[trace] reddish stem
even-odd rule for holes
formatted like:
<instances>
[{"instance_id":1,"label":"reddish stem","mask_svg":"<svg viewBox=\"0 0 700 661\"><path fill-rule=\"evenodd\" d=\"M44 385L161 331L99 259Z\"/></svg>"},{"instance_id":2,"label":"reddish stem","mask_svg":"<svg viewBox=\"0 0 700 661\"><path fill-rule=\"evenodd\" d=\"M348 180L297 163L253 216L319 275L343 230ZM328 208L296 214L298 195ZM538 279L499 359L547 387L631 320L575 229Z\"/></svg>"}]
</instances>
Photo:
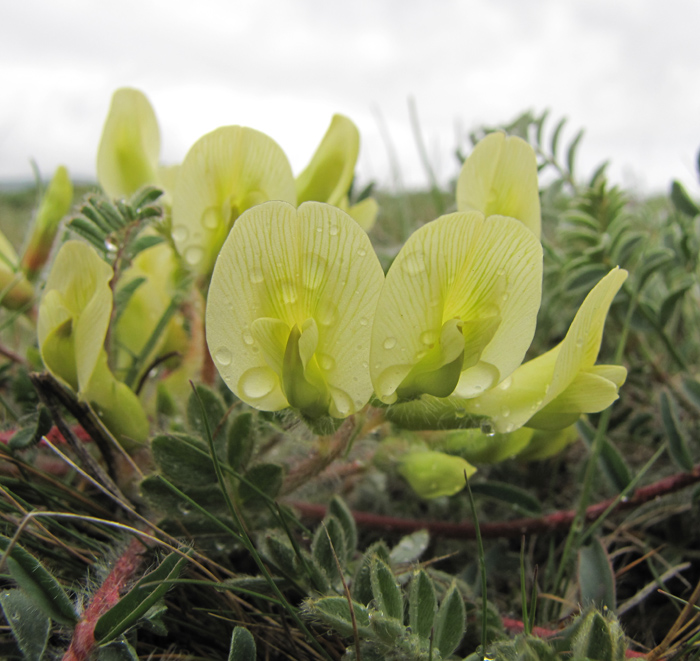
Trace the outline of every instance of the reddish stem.
<instances>
[{"instance_id":1,"label":"reddish stem","mask_svg":"<svg viewBox=\"0 0 700 661\"><path fill-rule=\"evenodd\" d=\"M139 539L133 538L126 550L119 558L101 587L97 590L83 616L76 626L71 643L68 650L63 657L63 661L87 661L91 656L96 644L94 633L95 626L102 615L118 602L142 562L143 543Z\"/></svg>"},{"instance_id":2,"label":"reddish stem","mask_svg":"<svg viewBox=\"0 0 700 661\"><path fill-rule=\"evenodd\" d=\"M454 523L428 520L408 519L363 512L353 511L353 517L359 526L370 529L391 530L403 533L409 533L424 529L428 531L434 536L459 539L474 539L476 535L475 526L472 522ZM569 528L576 515L576 510L561 510L545 516L522 518L508 521L491 523L485 522L480 524L481 536L485 538L517 537L527 534L540 533ZM679 490L700 481L700 464L688 472L678 473L638 489L632 497L621 501L614 507L613 511L633 508L656 498ZM302 516L313 519L321 519L326 515L326 506L294 501L288 503L299 511ZM587 507L585 520L594 520L613 504L616 499L608 499Z\"/></svg>"}]
</instances>

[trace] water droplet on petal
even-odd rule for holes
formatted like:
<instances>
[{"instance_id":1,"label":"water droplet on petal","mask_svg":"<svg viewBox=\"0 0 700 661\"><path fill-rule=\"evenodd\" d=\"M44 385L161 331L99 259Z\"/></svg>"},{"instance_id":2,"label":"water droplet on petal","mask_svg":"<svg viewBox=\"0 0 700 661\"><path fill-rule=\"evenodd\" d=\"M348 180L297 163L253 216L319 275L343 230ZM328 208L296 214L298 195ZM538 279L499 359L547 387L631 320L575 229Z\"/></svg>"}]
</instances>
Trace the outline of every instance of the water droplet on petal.
<instances>
[{"instance_id":1,"label":"water droplet on petal","mask_svg":"<svg viewBox=\"0 0 700 661\"><path fill-rule=\"evenodd\" d=\"M332 370L335 366L335 360L330 356L326 354L317 354L317 360L319 365L323 370L328 371Z\"/></svg>"},{"instance_id":2,"label":"water droplet on petal","mask_svg":"<svg viewBox=\"0 0 700 661\"><path fill-rule=\"evenodd\" d=\"M279 297L282 302L286 304L291 304L297 301L297 296L296 287L293 282L287 281L283 281L280 285Z\"/></svg>"},{"instance_id":3,"label":"water droplet on petal","mask_svg":"<svg viewBox=\"0 0 700 661\"><path fill-rule=\"evenodd\" d=\"M360 325L363 326L367 326L368 324L368 319L364 317L362 317L359 321Z\"/></svg>"},{"instance_id":4,"label":"water droplet on petal","mask_svg":"<svg viewBox=\"0 0 700 661\"><path fill-rule=\"evenodd\" d=\"M339 229L337 225L331 225L329 232L331 236L335 236L338 235L339 231Z\"/></svg>"},{"instance_id":5,"label":"water droplet on petal","mask_svg":"<svg viewBox=\"0 0 700 661\"><path fill-rule=\"evenodd\" d=\"M490 420L483 420L480 424L480 429L483 434L487 436L491 437L495 435L495 430Z\"/></svg>"},{"instance_id":6,"label":"water droplet on petal","mask_svg":"<svg viewBox=\"0 0 700 661\"><path fill-rule=\"evenodd\" d=\"M386 338L383 344L384 349L389 350L390 350L395 347L397 342L395 338L393 337L390 337Z\"/></svg>"},{"instance_id":7,"label":"water droplet on petal","mask_svg":"<svg viewBox=\"0 0 700 661\"><path fill-rule=\"evenodd\" d=\"M186 262L191 266L195 266L199 264L204 257L204 251L201 247L196 245L193 245L188 247L185 251L184 256Z\"/></svg>"},{"instance_id":8,"label":"water droplet on petal","mask_svg":"<svg viewBox=\"0 0 700 661\"><path fill-rule=\"evenodd\" d=\"M335 305L329 301L322 301L319 305L316 311L315 317L318 323L324 326L330 326L334 324L337 318L337 309Z\"/></svg>"},{"instance_id":9,"label":"water droplet on petal","mask_svg":"<svg viewBox=\"0 0 700 661\"><path fill-rule=\"evenodd\" d=\"M344 417L348 416L353 410L353 405L352 400L346 392L333 388L331 391L331 396L336 409L341 416Z\"/></svg>"},{"instance_id":10,"label":"water droplet on petal","mask_svg":"<svg viewBox=\"0 0 700 661\"><path fill-rule=\"evenodd\" d=\"M253 336L250 332L249 330L245 330L244 332L243 330L242 336L244 343L249 346L254 344L254 340Z\"/></svg>"},{"instance_id":11,"label":"water droplet on petal","mask_svg":"<svg viewBox=\"0 0 700 661\"><path fill-rule=\"evenodd\" d=\"M414 276L423 273L426 269L424 254L422 251L415 251L415 252L408 254L402 263L403 270L408 274Z\"/></svg>"},{"instance_id":12,"label":"water droplet on petal","mask_svg":"<svg viewBox=\"0 0 700 661\"><path fill-rule=\"evenodd\" d=\"M359 257L363 257L367 254L365 249L361 248L357 250L357 254Z\"/></svg>"},{"instance_id":13,"label":"water droplet on petal","mask_svg":"<svg viewBox=\"0 0 700 661\"><path fill-rule=\"evenodd\" d=\"M498 387L501 390L506 390L510 388L512 383L512 378L513 377L509 376L500 383Z\"/></svg>"},{"instance_id":14,"label":"water droplet on petal","mask_svg":"<svg viewBox=\"0 0 700 661\"><path fill-rule=\"evenodd\" d=\"M189 235L189 231L187 227L183 225L174 226L171 233L173 239L176 243L185 241Z\"/></svg>"},{"instance_id":15,"label":"water droplet on petal","mask_svg":"<svg viewBox=\"0 0 700 661\"><path fill-rule=\"evenodd\" d=\"M215 351L214 358L218 363L224 366L229 365L232 359L232 355L229 349L225 347L220 347Z\"/></svg>"},{"instance_id":16,"label":"water droplet on petal","mask_svg":"<svg viewBox=\"0 0 700 661\"><path fill-rule=\"evenodd\" d=\"M460 407L455 410L455 416L459 419L463 419L466 415L466 411L465 409Z\"/></svg>"},{"instance_id":17,"label":"water droplet on petal","mask_svg":"<svg viewBox=\"0 0 700 661\"><path fill-rule=\"evenodd\" d=\"M324 258L312 252L306 254L303 267L302 282L307 289L317 289L324 281L326 277L327 262Z\"/></svg>"},{"instance_id":18,"label":"water droplet on petal","mask_svg":"<svg viewBox=\"0 0 700 661\"><path fill-rule=\"evenodd\" d=\"M209 230L216 230L222 222L222 215L219 207L214 206L206 208L202 215L202 225Z\"/></svg>"},{"instance_id":19,"label":"water droplet on petal","mask_svg":"<svg viewBox=\"0 0 700 661\"><path fill-rule=\"evenodd\" d=\"M259 269L254 269L250 274L250 279L252 283L257 284L264 282L264 277L263 272Z\"/></svg>"},{"instance_id":20,"label":"water droplet on petal","mask_svg":"<svg viewBox=\"0 0 700 661\"><path fill-rule=\"evenodd\" d=\"M510 411L508 408L504 408L501 413L502 417L505 418L509 417L511 412Z\"/></svg>"},{"instance_id":21,"label":"water droplet on petal","mask_svg":"<svg viewBox=\"0 0 700 661\"><path fill-rule=\"evenodd\" d=\"M108 252L116 252L117 248L117 246L113 241L108 238L108 239L105 240L104 245Z\"/></svg>"},{"instance_id":22,"label":"water droplet on petal","mask_svg":"<svg viewBox=\"0 0 700 661\"><path fill-rule=\"evenodd\" d=\"M499 267L496 272L496 275L501 276L505 274L505 270L503 267Z\"/></svg>"},{"instance_id":23,"label":"water droplet on petal","mask_svg":"<svg viewBox=\"0 0 700 661\"><path fill-rule=\"evenodd\" d=\"M436 331L432 330L424 331L420 336L420 341L424 344L428 346L433 346L438 339L439 335Z\"/></svg>"},{"instance_id":24,"label":"water droplet on petal","mask_svg":"<svg viewBox=\"0 0 700 661\"><path fill-rule=\"evenodd\" d=\"M277 383L277 378L275 373L270 368L265 366L252 368L246 371L241 377L239 384L240 389L244 395L252 399L259 399L264 397L270 393L275 387Z\"/></svg>"}]
</instances>

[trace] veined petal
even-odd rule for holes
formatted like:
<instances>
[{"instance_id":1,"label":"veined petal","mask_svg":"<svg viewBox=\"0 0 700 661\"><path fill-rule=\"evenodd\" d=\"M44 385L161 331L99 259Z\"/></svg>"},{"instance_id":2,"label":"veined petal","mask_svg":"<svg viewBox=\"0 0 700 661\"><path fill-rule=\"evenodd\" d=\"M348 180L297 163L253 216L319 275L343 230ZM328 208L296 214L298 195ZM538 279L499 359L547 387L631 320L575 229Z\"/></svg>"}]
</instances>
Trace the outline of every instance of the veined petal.
<instances>
[{"instance_id":1,"label":"veined petal","mask_svg":"<svg viewBox=\"0 0 700 661\"><path fill-rule=\"evenodd\" d=\"M97 160L97 177L102 188L111 198L120 198L129 196L146 184L158 182L157 172L160 149L160 132L155 114L146 96L138 90L129 88L121 88L114 93L99 145Z\"/></svg>"},{"instance_id":2,"label":"veined petal","mask_svg":"<svg viewBox=\"0 0 700 661\"><path fill-rule=\"evenodd\" d=\"M457 183L456 194L457 208L461 211L479 211L486 216L499 215L511 217L521 221L539 240L541 229L541 218L537 172L537 164L535 152L527 142L516 136L507 137L503 132L494 132L483 138L476 146L463 165Z\"/></svg>"},{"instance_id":3,"label":"veined petal","mask_svg":"<svg viewBox=\"0 0 700 661\"><path fill-rule=\"evenodd\" d=\"M74 342L78 391L82 391L87 385L103 347L112 309L112 293L108 285L113 275L111 267L102 260L92 248L78 241L67 241L59 250L46 283L44 294L39 310L38 329L39 346L43 356L44 344L48 336L56 330L57 324L64 326L69 316L71 320L71 333ZM60 312L57 307L59 303L66 310ZM57 373L55 375L68 380L63 374Z\"/></svg>"},{"instance_id":4,"label":"veined petal","mask_svg":"<svg viewBox=\"0 0 700 661\"><path fill-rule=\"evenodd\" d=\"M359 133L354 123L348 118L342 115L336 114L310 162L296 180L297 202L300 204L306 201L318 201L337 206L349 190L353 177L359 150Z\"/></svg>"},{"instance_id":5,"label":"veined petal","mask_svg":"<svg viewBox=\"0 0 700 661\"><path fill-rule=\"evenodd\" d=\"M509 432L525 424L568 389L582 372L586 372L589 376L580 378L579 385L584 386L583 390L577 386L571 392L571 396L562 399L566 406L573 405L573 397L585 398L587 404L596 407L607 401L606 405L594 410L606 408L617 397L617 389L624 380L625 368L613 366L594 366L600 347L605 320L612 301L627 277L627 272L616 268L603 278L587 296L576 315L564 340L550 351L522 365L506 380L476 399L465 400L464 407L470 413L489 416L497 431ZM600 391L601 400L596 399L596 393L587 393L594 377L599 379L598 384L606 384ZM562 417L557 424L564 426L572 424ZM579 408L578 414L585 411Z\"/></svg>"},{"instance_id":6,"label":"veined petal","mask_svg":"<svg viewBox=\"0 0 700 661\"><path fill-rule=\"evenodd\" d=\"M372 332L371 373L377 396L388 404L397 400L397 390L415 367L428 356L442 336L444 325L451 320L460 320L463 338L464 359L455 394L464 397L474 397L503 380L520 364L533 337L541 293L542 255L540 244L522 224L511 218L499 217L485 218L479 212L446 215L422 227L409 238L389 270L380 298Z\"/></svg>"},{"instance_id":7,"label":"veined petal","mask_svg":"<svg viewBox=\"0 0 700 661\"><path fill-rule=\"evenodd\" d=\"M547 459L562 451L563 449L577 440L578 434L575 425L554 431L544 430L535 430L528 445L518 454L518 458L527 461L535 461ZM521 431L528 431L526 427Z\"/></svg>"},{"instance_id":8,"label":"veined petal","mask_svg":"<svg viewBox=\"0 0 700 661\"><path fill-rule=\"evenodd\" d=\"M0 230L0 304L10 309L15 309L23 307L31 301L34 295L34 289L23 273L18 270L18 257L12 245Z\"/></svg>"},{"instance_id":9,"label":"veined petal","mask_svg":"<svg viewBox=\"0 0 700 661\"><path fill-rule=\"evenodd\" d=\"M479 429L470 429L453 433L448 437L443 445L444 449L452 453L457 454L473 464L493 464L501 462L519 454L530 442L535 432L531 429L521 428L509 434L497 433L489 435L485 434Z\"/></svg>"},{"instance_id":10,"label":"veined petal","mask_svg":"<svg viewBox=\"0 0 700 661\"><path fill-rule=\"evenodd\" d=\"M287 157L274 140L255 130L238 126L230 126L220 128L200 138L190 149L178 171L173 196L172 219L172 236L178 251L192 270L205 274L210 273L217 255L233 224L241 213L253 206L269 200L281 200L294 204L296 200L295 183Z\"/></svg>"},{"instance_id":11,"label":"veined petal","mask_svg":"<svg viewBox=\"0 0 700 661\"><path fill-rule=\"evenodd\" d=\"M402 457L398 471L409 483L415 492L420 496L427 499L454 495L466 486L465 476L467 479L476 472L476 468L460 457L434 451L416 451L409 453Z\"/></svg>"},{"instance_id":12,"label":"veined petal","mask_svg":"<svg viewBox=\"0 0 700 661\"><path fill-rule=\"evenodd\" d=\"M250 209L239 218L223 246L212 275L207 304L207 343L222 378L237 396L251 405L264 410L276 410L290 405L285 393L284 367L298 357L305 378L316 385L323 380L330 396L328 413L342 419L365 405L372 391L368 367L370 329L384 275L366 234L347 214L332 206L312 202L301 205L298 210L282 202L269 202ZM285 357L294 326L299 334L295 341L297 354Z\"/></svg>"}]
</instances>

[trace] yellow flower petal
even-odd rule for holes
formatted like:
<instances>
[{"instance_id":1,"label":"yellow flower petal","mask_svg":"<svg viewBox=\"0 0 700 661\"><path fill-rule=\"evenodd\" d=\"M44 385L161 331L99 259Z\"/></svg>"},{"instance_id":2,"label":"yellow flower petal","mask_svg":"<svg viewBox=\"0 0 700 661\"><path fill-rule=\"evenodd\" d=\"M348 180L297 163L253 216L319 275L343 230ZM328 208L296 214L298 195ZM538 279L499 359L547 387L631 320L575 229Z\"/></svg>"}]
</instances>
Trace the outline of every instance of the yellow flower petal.
<instances>
[{"instance_id":1,"label":"yellow flower petal","mask_svg":"<svg viewBox=\"0 0 700 661\"><path fill-rule=\"evenodd\" d=\"M500 217L485 218L479 212L449 214L425 225L410 237L389 270L380 298L372 332L371 373L377 396L387 403L395 402L402 383L417 371L425 373L428 367L439 369L448 362L437 364L432 354L445 332L445 325L458 319L463 337L463 361L454 393L462 397L474 397L501 381L520 364L533 337L541 293L542 253L540 244L522 224L510 218ZM433 394L446 395L433 389Z\"/></svg>"},{"instance_id":2,"label":"yellow flower petal","mask_svg":"<svg viewBox=\"0 0 700 661\"><path fill-rule=\"evenodd\" d=\"M335 418L344 418L361 408L368 401L372 390L368 367L370 328L383 278L383 273L366 234L347 214L329 205L308 202L297 209L282 202L271 202L251 208L238 219L222 249L213 271L207 303L207 343L221 376L235 394L252 406L265 410L277 410L290 405L285 390L285 369L296 370L291 379L304 379L316 387L323 380L329 398L328 413ZM286 386L304 388L302 380L292 380ZM287 353L293 331L292 345L296 353Z\"/></svg>"},{"instance_id":3,"label":"yellow flower petal","mask_svg":"<svg viewBox=\"0 0 700 661\"><path fill-rule=\"evenodd\" d=\"M476 468L460 457L446 454L435 451L418 451L409 453L402 458L398 469L399 473L407 480L415 492L420 496L427 499L454 495L466 486L466 479L476 472Z\"/></svg>"},{"instance_id":4,"label":"yellow flower petal","mask_svg":"<svg viewBox=\"0 0 700 661\"><path fill-rule=\"evenodd\" d=\"M300 204L306 201L318 201L337 206L348 192L354 176L354 172L359 150L359 133L354 123L345 116L336 114L310 162L296 180L297 201Z\"/></svg>"},{"instance_id":5,"label":"yellow flower petal","mask_svg":"<svg viewBox=\"0 0 700 661\"><path fill-rule=\"evenodd\" d=\"M535 152L528 143L515 136L507 137L503 132L494 132L483 138L476 146L463 165L457 183L456 194L457 208L461 211L479 211L486 216L499 215L511 217L521 221L539 240L541 228L541 218L537 172L537 164Z\"/></svg>"},{"instance_id":6,"label":"yellow flower petal","mask_svg":"<svg viewBox=\"0 0 700 661\"><path fill-rule=\"evenodd\" d=\"M104 191L112 198L128 197L146 184L155 184L158 180L157 172L160 149L160 132L155 114L146 96L136 89L121 88L114 93L99 145L97 160L97 174L98 180Z\"/></svg>"},{"instance_id":7,"label":"yellow flower petal","mask_svg":"<svg viewBox=\"0 0 700 661\"><path fill-rule=\"evenodd\" d=\"M560 405L553 406L550 424L556 426L569 426L571 416L559 416L558 421L553 416L565 410L577 417L583 412L593 412L606 408L617 396L617 389L624 380L625 369L618 366L594 366L600 347L605 320L612 301L627 277L627 272L616 268L603 278L587 296L576 315L564 340L552 350L522 365L506 380L479 398L463 402L467 412L491 417L496 431L511 431L527 423L537 412L542 412L536 421L538 427L545 423L544 408L561 396ZM569 393L562 396L571 387Z\"/></svg>"},{"instance_id":8,"label":"yellow flower petal","mask_svg":"<svg viewBox=\"0 0 700 661\"><path fill-rule=\"evenodd\" d=\"M172 236L178 251L191 269L204 274L210 273L217 255L233 224L241 213L257 204L270 200L281 200L294 204L296 200L294 179L287 157L275 141L264 134L249 128L231 126L220 128L202 137L190 149L178 171L173 195L172 218Z\"/></svg>"},{"instance_id":9,"label":"yellow flower petal","mask_svg":"<svg viewBox=\"0 0 700 661\"><path fill-rule=\"evenodd\" d=\"M39 346L48 369L58 377L71 382L72 374L53 372L50 358L44 355L44 345L48 337L60 327L66 330L68 319L75 349L75 377L79 393L86 388L103 347L112 309L112 295L109 284L113 274L111 267L102 260L92 248L78 241L67 241L59 250L46 283L43 299L40 305L37 327Z\"/></svg>"}]
</instances>

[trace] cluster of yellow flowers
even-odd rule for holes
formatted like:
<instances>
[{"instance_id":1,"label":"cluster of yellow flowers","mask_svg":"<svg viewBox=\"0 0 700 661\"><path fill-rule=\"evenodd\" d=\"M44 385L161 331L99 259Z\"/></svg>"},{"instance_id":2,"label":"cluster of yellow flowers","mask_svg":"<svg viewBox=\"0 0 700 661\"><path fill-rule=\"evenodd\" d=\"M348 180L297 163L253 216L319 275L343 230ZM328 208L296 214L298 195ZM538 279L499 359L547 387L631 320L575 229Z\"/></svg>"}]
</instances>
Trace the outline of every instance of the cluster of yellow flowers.
<instances>
[{"instance_id":1,"label":"cluster of yellow flowers","mask_svg":"<svg viewBox=\"0 0 700 661\"><path fill-rule=\"evenodd\" d=\"M168 302L163 283L178 265L195 273L206 292L206 343L221 377L238 398L258 409L272 411L292 407L310 422L345 418L363 409L373 396L389 420L408 428L459 428L486 423L492 433L510 434L509 455L531 443L537 430L560 433L574 423L582 413L602 411L614 401L626 375L624 367L596 364L607 312L627 273L615 268L588 294L563 341L546 354L522 364L535 332L542 287L542 255L536 154L525 141L496 132L483 139L465 162L457 182L456 211L425 224L408 239L385 276L367 234L378 212L374 199L350 207L348 197L359 148L359 135L352 121L337 114L307 168L295 179L283 150L269 137L252 129L235 126L219 128L197 140L179 167L159 166L160 138L156 118L146 96L132 89L116 91L98 153L98 178L105 192L114 199L128 196L148 183L165 189L171 241L144 252L135 267L152 280L132 301L137 311L121 315L126 344L148 320L149 305L157 311ZM111 305L108 267L84 244L66 242L55 260L39 311L39 344L47 367L90 399L104 380L104 341ZM426 451L406 458L401 469L417 491L428 497L456 491L453 484L441 479L447 461L450 471L472 469L463 459ZM480 458L501 456L492 443Z\"/></svg>"}]
</instances>

